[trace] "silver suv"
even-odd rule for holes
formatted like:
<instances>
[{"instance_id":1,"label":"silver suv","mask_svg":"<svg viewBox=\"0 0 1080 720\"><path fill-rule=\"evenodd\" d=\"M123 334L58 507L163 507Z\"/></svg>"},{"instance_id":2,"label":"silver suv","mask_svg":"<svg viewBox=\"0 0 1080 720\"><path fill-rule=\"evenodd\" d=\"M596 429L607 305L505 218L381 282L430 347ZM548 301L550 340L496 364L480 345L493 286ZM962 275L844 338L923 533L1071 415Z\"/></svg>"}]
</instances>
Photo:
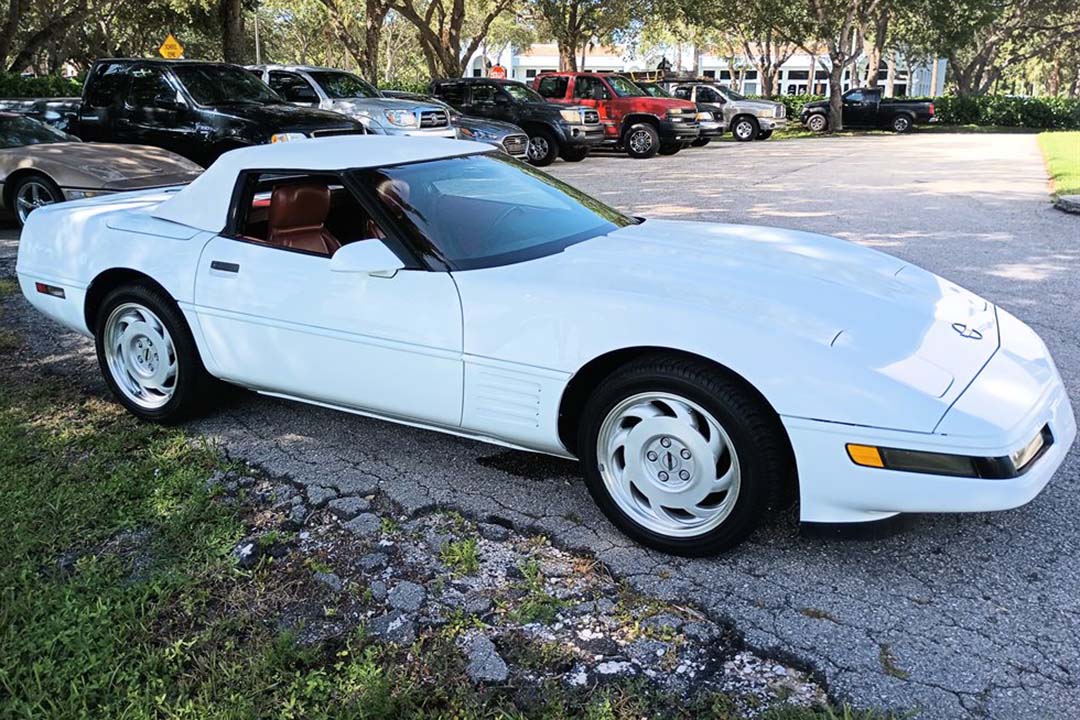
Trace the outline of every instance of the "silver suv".
<instances>
[{"instance_id":1,"label":"silver suv","mask_svg":"<svg viewBox=\"0 0 1080 720\"><path fill-rule=\"evenodd\" d=\"M247 67L287 101L293 104L330 110L346 115L359 121L373 134L455 138L457 134L445 109L435 104L383 96L379 90L359 76L342 70L310 66L284 65L259 65Z\"/></svg>"},{"instance_id":2,"label":"silver suv","mask_svg":"<svg viewBox=\"0 0 1080 720\"><path fill-rule=\"evenodd\" d=\"M723 117L725 127L730 130L735 139L741 141L764 140L769 138L775 130L787 127L786 107L782 103L766 100L752 100L722 85L703 83L677 85L673 92L675 97L696 102L699 106L706 106L718 117Z\"/></svg>"}]
</instances>

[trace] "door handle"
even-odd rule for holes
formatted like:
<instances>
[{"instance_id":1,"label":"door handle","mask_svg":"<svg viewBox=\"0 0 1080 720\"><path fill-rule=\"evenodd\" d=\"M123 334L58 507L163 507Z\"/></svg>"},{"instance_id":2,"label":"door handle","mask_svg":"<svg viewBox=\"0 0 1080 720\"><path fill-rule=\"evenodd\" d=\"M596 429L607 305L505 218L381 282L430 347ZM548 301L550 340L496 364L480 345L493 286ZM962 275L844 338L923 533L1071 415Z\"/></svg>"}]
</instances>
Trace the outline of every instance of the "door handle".
<instances>
[{"instance_id":1,"label":"door handle","mask_svg":"<svg viewBox=\"0 0 1080 720\"><path fill-rule=\"evenodd\" d=\"M215 260L210 263L211 270L233 273L238 273L240 268L239 264Z\"/></svg>"}]
</instances>

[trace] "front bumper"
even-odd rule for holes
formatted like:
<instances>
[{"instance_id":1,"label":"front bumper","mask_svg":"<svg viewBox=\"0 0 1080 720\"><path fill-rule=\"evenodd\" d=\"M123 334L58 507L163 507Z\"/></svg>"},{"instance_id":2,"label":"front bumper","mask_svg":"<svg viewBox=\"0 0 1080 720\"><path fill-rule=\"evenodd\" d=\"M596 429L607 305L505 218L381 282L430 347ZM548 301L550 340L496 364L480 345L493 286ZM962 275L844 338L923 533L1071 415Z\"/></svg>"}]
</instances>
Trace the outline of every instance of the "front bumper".
<instances>
[{"instance_id":1,"label":"front bumper","mask_svg":"<svg viewBox=\"0 0 1080 720\"><path fill-rule=\"evenodd\" d=\"M416 129L400 128L385 126L370 126L371 131L381 134L392 136L429 137L448 138L453 139L457 137L457 130L452 126L447 126L438 128L422 129Z\"/></svg>"},{"instance_id":2,"label":"front bumper","mask_svg":"<svg viewBox=\"0 0 1080 720\"><path fill-rule=\"evenodd\" d=\"M560 141L564 146L577 148L583 146L596 147L605 141L605 133L603 124L585 125L562 123L560 127Z\"/></svg>"},{"instance_id":3,"label":"front bumper","mask_svg":"<svg viewBox=\"0 0 1080 720\"><path fill-rule=\"evenodd\" d=\"M785 129L788 125L788 118L772 118L768 117L764 118L760 117L758 119L759 126L762 131L772 131Z\"/></svg>"},{"instance_id":4,"label":"front bumper","mask_svg":"<svg viewBox=\"0 0 1080 720\"><path fill-rule=\"evenodd\" d=\"M718 121L699 121L700 137L706 137L713 138L723 136L725 129L723 123Z\"/></svg>"},{"instance_id":5,"label":"front bumper","mask_svg":"<svg viewBox=\"0 0 1080 720\"><path fill-rule=\"evenodd\" d=\"M933 433L917 433L861 427L801 418L782 417L796 456L799 476L801 520L809 522L855 522L880 519L899 513L980 512L1011 509L1026 504L1042 491L1064 460L1076 437L1077 427L1070 400L1048 352L1035 333L1000 309L1001 346L946 414ZM1026 446L1043 428L1048 426L1054 441L1018 476L1006 478L959 477L857 466L848 457L844 444L850 443L983 458L1006 457Z\"/></svg>"},{"instance_id":6,"label":"front bumper","mask_svg":"<svg viewBox=\"0 0 1080 720\"><path fill-rule=\"evenodd\" d=\"M662 119L659 125L659 134L661 142L665 144L674 143L689 143L698 138L700 134L700 124L696 121L689 122L685 121L673 121L670 119Z\"/></svg>"}]
</instances>

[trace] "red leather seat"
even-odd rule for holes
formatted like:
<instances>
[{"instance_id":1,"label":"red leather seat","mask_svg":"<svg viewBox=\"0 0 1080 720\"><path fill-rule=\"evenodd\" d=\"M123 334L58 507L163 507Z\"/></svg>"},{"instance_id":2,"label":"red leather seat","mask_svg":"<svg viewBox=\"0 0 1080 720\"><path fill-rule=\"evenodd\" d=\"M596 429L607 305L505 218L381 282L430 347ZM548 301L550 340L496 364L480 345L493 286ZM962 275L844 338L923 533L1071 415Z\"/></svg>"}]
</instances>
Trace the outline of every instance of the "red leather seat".
<instances>
[{"instance_id":1,"label":"red leather seat","mask_svg":"<svg viewBox=\"0 0 1080 720\"><path fill-rule=\"evenodd\" d=\"M324 224L330 208L331 196L329 188L322 184L299 184L274 187L271 197L268 218L268 229L267 242L272 245L308 251L331 256L342 244L326 229Z\"/></svg>"}]
</instances>

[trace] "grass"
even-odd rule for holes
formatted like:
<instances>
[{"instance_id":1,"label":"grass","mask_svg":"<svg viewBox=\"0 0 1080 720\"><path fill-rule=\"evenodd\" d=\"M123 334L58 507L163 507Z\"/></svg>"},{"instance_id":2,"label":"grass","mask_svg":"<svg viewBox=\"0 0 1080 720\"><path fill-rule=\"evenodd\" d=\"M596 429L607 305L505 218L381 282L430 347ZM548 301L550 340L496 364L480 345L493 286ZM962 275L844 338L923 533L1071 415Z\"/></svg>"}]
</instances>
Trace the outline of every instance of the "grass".
<instances>
[{"instance_id":1,"label":"grass","mask_svg":"<svg viewBox=\"0 0 1080 720\"><path fill-rule=\"evenodd\" d=\"M1058 195L1080 195L1080 131L1062 131L1060 132L1043 132L1037 138L1043 154L1051 181L1054 193Z\"/></svg>"},{"instance_id":2,"label":"grass","mask_svg":"<svg viewBox=\"0 0 1080 720\"><path fill-rule=\"evenodd\" d=\"M769 141L831 137L876 136L894 136L894 132L887 129L851 129L833 133L815 133L804 127L796 117L786 129L776 131ZM941 134L995 134L1010 133L1032 134L1039 131L1029 128L999 126L949 125L930 124L916 126L912 134L928 133ZM729 132L715 142L736 142Z\"/></svg>"},{"instance_id":3,"label":"grass","mask_svg":"<svg viewBox=\"0 0 1080 720\"><path fill-rule=\"evenodd\" d=\"M443 562L455 575L467 575L475 573L480 567L477 538L473 537L450 541L443 545L440 552L440 557Z\"/></svg>"},{"instance_id":4,"label":"grass","mask_svg":"<svg viewBox=\"0 0 1080 720\"><path fill-rule=\"evenodd\" d=\"M545 590L543 575L538 561L530 560L519 567L524 578L521 584L525 594L509 614L511 619L522 624L537 622L547 625L553 622L559 610L565 606L565 602L554 597Z\"/></svg>"},{"instance_id":5,"label":"grass","mask_svg":"<svg viewBox=\"0 0 1080 720\"><path fill-rule=\"evenodd\" d=\"M479 622L462 616L452 623L458 632L423 633L414 645L405 649L374 643L359 630L333 644L303 649L274 622L284 601L313 594L311 574L326 564L293 556L246 571L237 568L231 551L247 534L256 508L231 503L206 485L213 471L231 468L213 447L180 431L137 422L114 404L86 394L70 382L18 366L13 355L0 351L0 494L0 525L4 530L4 562L0 564L0 717L16 720L39 718L156 718L395 719L443 718L524 720L530 718L733 720L741 716L730 698L716 693L688 703L633 681L573 690L553 679L526 693L512 685L479 688L468 681L454 635ZM552 618L560 602L545 592L538 563L523 567L526 607L523 618ZM885 720L885 716L823 709L780 711L762 716L771 720ZM569 662L558 646L528 647L528 661L538 669ZM270 531L260 543L286 541L284 536ZM464 545L456 553L467 566L472 554Z\"/></svg>"}]
</instances>

